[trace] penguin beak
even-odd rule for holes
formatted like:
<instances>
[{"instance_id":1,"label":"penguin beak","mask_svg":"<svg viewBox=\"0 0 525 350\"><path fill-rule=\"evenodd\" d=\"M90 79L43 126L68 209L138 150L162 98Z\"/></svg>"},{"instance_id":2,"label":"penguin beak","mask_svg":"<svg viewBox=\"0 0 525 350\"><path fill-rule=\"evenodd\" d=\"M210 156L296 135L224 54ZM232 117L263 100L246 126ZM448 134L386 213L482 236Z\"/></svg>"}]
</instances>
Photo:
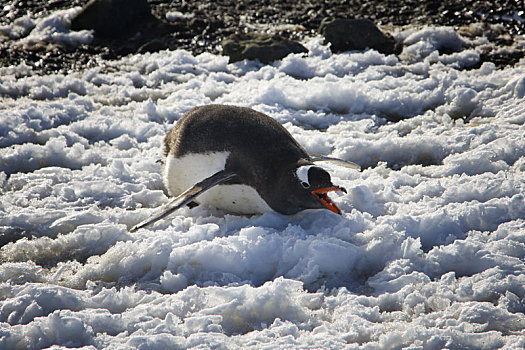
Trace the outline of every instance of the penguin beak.
<instances>
[{"instance_id":1,"label":"penguin beak","mask_svg":"<svg viewBox=\"0 0 525 350\"><path fill-rule=\"evenodd\" d=\"M330 198L327 194L328 192L335 191L340 191L346 193L346 191L344 188L340 187L332 186L334 187L328 187L317 189L311 192L317 198L331 211L337 214L342 215L341 211L337 206Z\"/></svg>"}]
</instances>

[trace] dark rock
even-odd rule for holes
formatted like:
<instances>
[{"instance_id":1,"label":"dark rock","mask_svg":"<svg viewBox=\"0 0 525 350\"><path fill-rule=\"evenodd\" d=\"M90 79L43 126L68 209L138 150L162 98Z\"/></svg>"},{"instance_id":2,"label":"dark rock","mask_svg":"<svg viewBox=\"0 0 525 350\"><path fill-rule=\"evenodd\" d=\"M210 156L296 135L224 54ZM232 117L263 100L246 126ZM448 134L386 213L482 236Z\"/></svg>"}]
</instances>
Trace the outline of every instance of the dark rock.
<instances>
[{"instance_id":1,"label":"dark rock","mask_svg":"<svg viewBox=\"0 0 525 350\"><path fill-rule=\"evenodd\" d=\"M204 52L219 53L221 40L236 32L246 32L256 25L266 25L276 28L283 24L305 28L292 30L286 37L301 39L317 32L324 18L368 18L377 24L404 25L442 25L460 28L473 23L481 22L488 25L497 24L498 32L494 37L489 32L474 36L486 36L491 44L506 46L520 38L525 32L525 21L521 20L524 8L522 0L444 0L407 0L399 1L387 0L365 1L318 0L298 1L267 0L261 1L246 0L226 1L200 1L148 0L153 15L161 22L168 11L176 11L192 15L193 24L190 19L178 23L178 28L173 28L176 22L164 31L135 28L119 39L102 39L96 36L90 45L79 45L73 53L63 50L60 56L50 55L48 50L32 51L14 42L29 33L24 31L11 37L0 34L0 66L5 67L25 62L36 73L67 72L97 65L98 59L116 59L126 54L162 45L155 43L148 45L148 41L159 39L170 49L186 49L197 55ZM59 9L66 9L76 6L84 6L88 0L17 0L1 2L10 6L0 6L0 26L12 26L14 21L28 14L34 17L44 17ZM481 62L494 62L498 68L515 65L521 58L523 54L504 54L498 45L494 50L482 50ZM123 12L136 0L130 0L120 7L117 14L109 17L108 23L118 21ZM143 35L135 36L138 30ZM258 11L265 16L257 16ZM6 29L5 33L14 34Z\"/></svg>"},{"instance_id":2,"label":"dark rock","mask_svg":"<svg viewBox=\"0 0 525 350\"><path fill-rule=\"evenodd\" d=\"M324 39L332 45L330 47L333 53L354 50L363 50L367 48L371 48L385 54L400 53L401 48L390 35L386 35L377 28L374 23L366 19L356 19L352 20L340 19L324 19L320 25L319 32L326 38Z\"/></svg>"},{"instance_id":3,"label":"dark rock","mask_svg":"<svg viewBox=\"0 0 525 350\"><path fill-rule=\"evenodd\" d=\"M147 0L92 0L87 3L79 14L72 20L71 29L75 30L88 29L95 29L95 39L91 45L108 48L110 52L104 57L119 56L134 53L154 52L169 48L177 48L170 40L170 33L180 30L182 25L179 23L169 24L159 19L152 14Z\"/></svg>"},{"instance_id":4,"label":"dark rock","mask_svg":"<svg viewBox=\"0 0 525 350\"><path fill-rule=\"evenodd\" d=\"M267 63L284 58L291 53L307 53L308 51L304 46L297 42L282 37L278 35L258 34L234 34L222 41L223 54L230 57L230 63L243 60L243 59L258 60L263 63Z\"/></svg>"},{"instance_id":5,"label":"dark rock","mask_svg":"<svg viewBox=\"0 0 525 350\"><path fill-rule=\"evenodd\" d=\"M116 38L130 36L141 31L145 23L157 20L151 13L150 7L146 0L90 0L83 8L81 12L71 21L71 30L81 30L86 29L95 31L95 36L102 38Z\"/></svg>"}]
</instances>

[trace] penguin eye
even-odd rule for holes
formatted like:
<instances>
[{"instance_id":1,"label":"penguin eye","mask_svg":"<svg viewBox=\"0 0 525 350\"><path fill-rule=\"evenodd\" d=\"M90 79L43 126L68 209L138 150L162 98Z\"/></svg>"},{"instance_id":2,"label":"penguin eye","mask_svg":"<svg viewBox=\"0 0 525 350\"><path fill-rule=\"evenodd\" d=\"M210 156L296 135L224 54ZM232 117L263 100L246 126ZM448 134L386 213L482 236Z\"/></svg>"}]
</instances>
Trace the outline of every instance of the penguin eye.
<instances>
[{"instance_id":1,"label":"penguin eye","mask_svg":"<svg viewBox=\"0 0 525 350\"><path fill-rule=\"evenodd\" d=\"M307 166L302 166L298 167L295 171L296 176L303 188L309 188L310 186L309 175L309 171L312 166L313 165L305 165Z\"/></svg>"}]
</instances>

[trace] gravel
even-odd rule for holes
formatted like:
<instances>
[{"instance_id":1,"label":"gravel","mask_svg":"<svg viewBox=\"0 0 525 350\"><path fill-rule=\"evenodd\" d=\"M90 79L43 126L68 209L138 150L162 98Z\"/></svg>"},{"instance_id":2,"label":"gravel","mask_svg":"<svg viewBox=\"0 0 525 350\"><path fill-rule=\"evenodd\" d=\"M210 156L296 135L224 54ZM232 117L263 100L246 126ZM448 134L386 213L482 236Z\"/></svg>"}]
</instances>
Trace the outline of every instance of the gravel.
<instances>
[{"instance_id":1,"label":"gravel","mask_svg":"<svg viewBox=\"0 0 525 350\"><path fill-rule=\"evenodd\" d=\"M220 41L230 35L241 32L271 32L295 39L316 34L322 20L327 17L336 18L367 18L386 28L410 25L444 25L458 28L479 22L498 25L498 34L488 38L496 45L502 47L512 45L516 37L525 33L524 6L523 1L511 0L483 1L468 1L448 0L443 1L393 0L366 1L362 0L341 1L337 0L314 0L300 1L271 0L255 1L251 0L183 1L150 0L150 4L154 15L165 20L168 12L177 12L188 15L176 24L176 30L157 39L163 42L160 47L187 49L195 54L204 52L221 53ZM120 49L120 43L95 40L91 45L82 45L76 48L66 48L53 46L29 50L13 45L13 40L0 38L0 66L16 65L23 61L32 68L35 73L65 72L98 65L101 59L115 59L132 52ZM0 22L5 25L28 13L37 19L54 11L83 5L88 1L76 0L57 0L51 1L25 0L4 1L0 2ZM494 52L482 52L481 60L494 62L498 67L516 64L524 53L517 51L503 53L494 49Z\"/></svg>"}]
</instances>

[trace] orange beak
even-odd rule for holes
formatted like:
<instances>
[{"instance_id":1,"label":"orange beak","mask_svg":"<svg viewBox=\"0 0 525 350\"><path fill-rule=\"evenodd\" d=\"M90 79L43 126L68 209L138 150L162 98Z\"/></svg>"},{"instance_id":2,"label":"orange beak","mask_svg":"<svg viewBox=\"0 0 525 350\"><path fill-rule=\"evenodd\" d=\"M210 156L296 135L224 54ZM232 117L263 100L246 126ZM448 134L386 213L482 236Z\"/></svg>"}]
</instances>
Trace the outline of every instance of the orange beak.
<instances>
[{"instance_id":1,"label":"orange beak","mask_svg":"<svg viewBox=\"0 0 525 350\"><path fill-rule=\"evenodd\" d=\"M333 186L335 187L330 187L322 188L312 191L312 194L316 197L331 211L337 214L342 215L341 211L336 205L329 197L327 193L331 191L338 191L345 192L346 194L346 189L337 187Z\"/></svg>"}]
</instances>

